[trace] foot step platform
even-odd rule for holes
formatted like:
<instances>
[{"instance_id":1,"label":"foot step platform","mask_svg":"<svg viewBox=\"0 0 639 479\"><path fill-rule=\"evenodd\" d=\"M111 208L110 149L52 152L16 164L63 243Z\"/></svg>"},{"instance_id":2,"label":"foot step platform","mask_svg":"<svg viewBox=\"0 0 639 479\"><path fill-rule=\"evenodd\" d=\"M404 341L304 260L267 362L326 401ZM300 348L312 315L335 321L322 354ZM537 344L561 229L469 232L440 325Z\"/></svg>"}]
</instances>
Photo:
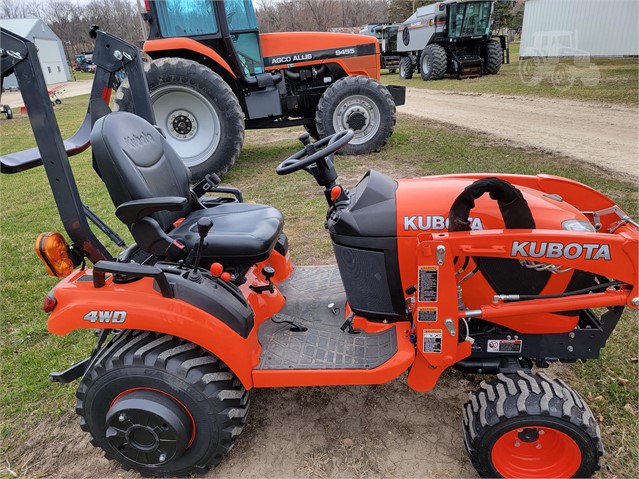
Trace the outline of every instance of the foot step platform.
<instances>
[{"instance_id":1,"label":"foot step platform","mask_svg":"<svg viewBox=\"0 0 639 479\"><path fill-rule=\"evenodd\" d=\"M285 307L270 320L262 323L257 336L263 348L257 370L318 369L373 369L388 361L398 351L397 334L394 325L383 332L351 334L340 329L344 321L344 312L346 297L337 266L321 266L317 267L297 267L289 279L277 286L287 299ZM273 321L290 321L309 329L302 332L291 331L292 325L288 323L277 324ZM333 307L329 309L329 303L333 303Z\"/></svg>"}]
</instances>

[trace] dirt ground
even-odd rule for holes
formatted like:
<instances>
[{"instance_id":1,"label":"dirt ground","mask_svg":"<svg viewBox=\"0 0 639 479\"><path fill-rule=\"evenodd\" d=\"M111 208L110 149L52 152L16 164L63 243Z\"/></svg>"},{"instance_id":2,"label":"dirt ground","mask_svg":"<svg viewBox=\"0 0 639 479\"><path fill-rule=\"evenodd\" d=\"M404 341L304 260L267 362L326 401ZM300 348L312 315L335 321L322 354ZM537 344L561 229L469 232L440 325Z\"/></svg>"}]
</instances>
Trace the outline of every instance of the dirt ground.
<instances>
[{"instance_id":1,"label":"dirt ground","mask_svg":"<svg viewBox=\"0 0 639 479\"><path fill-rule=\"evenodd\" d=\"M639 110L630 108L556 99L448 92L408 88L406 102L398 111L447 123L490 134L518 145L539 148L564 155L639 179Z\"/></svg>"},{"instance_id":2,"label":"dirt ground","mask_svg":"<svg viewBox=\"0 0 639 479\"><path fill-rule=\"evenodd\" d=\"M72 81L48 85L49 90L51 91L57 88L56 94L64 103L63 99L90 93L92 85L92 80L79 80L74 82ZM25 106L20 92L10 92L8 90L2 93L2 104L7 104L14 110L14 114L18 113L21 106Z\"/></svg>"},{"instance_id":3,"label":"dirt ground","mask_svg":"<svg viewBox=\"0 0 639 479\"><path fill-rule=\"evenodd\" d=\"M398 477L443 478L477 477L464 452L461 430L461 407L473 385L459 373L452 371L444 375L434 391L427 393L416 393L407 386L403 376L388 384L377 386L253 390L248 422L236 445L223 463L203 477L214 478L241 477L317 477L321 478ZM103 458L101 452L89 445L88 436L80 430L77 417L70 413L64 415L53 429L49 423L34 431L32 442L26 445L34 451L31 457L22 458L24 464L11 464L12 469L28 476L34 474L58 478L102 478L113 477L136 478L140 475L125 471L116 464Z\"/></svg>"}]
</instances>

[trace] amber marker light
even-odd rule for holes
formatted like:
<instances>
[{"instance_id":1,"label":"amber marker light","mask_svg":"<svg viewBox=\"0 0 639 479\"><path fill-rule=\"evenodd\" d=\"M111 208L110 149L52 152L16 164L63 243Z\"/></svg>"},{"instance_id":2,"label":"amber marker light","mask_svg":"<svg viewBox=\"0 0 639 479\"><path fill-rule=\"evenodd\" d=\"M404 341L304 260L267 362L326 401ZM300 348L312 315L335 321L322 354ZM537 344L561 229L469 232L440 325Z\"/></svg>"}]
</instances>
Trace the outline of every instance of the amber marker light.
<instances>
[{"instance_id":1,"label":"amber marker light","mask_svg":"<svg viewBox=\"0 0 639 479\"><path fill-rule=\"evenodd\" d=\"M70 274L73 270L73 262L69 256L67 244L63 236L59 233L51 232L41 233L36 240L35 245L35 250L38 256L46 266L49 275L59 277L64 277Z\"/></svg>"}]
</instances>

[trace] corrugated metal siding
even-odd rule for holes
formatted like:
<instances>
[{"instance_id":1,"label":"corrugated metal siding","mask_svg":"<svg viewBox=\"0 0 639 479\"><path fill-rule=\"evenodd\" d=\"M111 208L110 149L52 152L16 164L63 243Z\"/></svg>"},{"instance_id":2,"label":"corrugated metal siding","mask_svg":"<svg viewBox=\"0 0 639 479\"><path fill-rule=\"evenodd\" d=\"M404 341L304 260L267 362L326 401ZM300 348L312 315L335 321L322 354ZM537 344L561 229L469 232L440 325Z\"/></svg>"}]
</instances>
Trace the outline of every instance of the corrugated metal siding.
<instances>
[{"instance_id":1,"label":"corrugated metal siding","mask_svg":"<svg viewBox=\"0 0 639 479\"><path fill-rule=\"evenodd\" d=\"M570 57L583 55L598 56L639 56L639 2L635 0L528 0L525 5L520 52L520 56L566 56Z\"/></svg>"}]
</instances>

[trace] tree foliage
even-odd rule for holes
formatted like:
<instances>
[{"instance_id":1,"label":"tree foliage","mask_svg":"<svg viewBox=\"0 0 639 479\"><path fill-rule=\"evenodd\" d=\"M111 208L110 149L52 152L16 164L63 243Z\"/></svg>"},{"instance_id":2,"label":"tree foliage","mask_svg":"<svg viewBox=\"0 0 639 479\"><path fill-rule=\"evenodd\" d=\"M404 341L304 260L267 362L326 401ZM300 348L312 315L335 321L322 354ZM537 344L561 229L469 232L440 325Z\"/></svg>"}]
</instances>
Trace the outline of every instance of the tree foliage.
<instances>
[{"instance_id":1,"label":"tree foliage","mask_svg":"<svg viewBox=\"0 0 639 479\"><path fill-rule=\"evenodd\" d=\"M438 0L390 0L388 3L389 17L392 22L402 22L408 18L420 7L431 4L436 3Z\"/></svg>"},{"instance_id":2,"label":"tree foliage","mask_svg":"<svg viewBox=\"0 0 639 479\"><path fill-rule=\"evenodd\" d=\"M265 32L288 31L327 31L333 28L360 27L368 23L388 22L388 4L386 0L255 0L254 3L261 31Z\"/></svg>"},{"instance_id":3,"label":"tree foliage","mask_svg":"<svg viewBox=\"0 0 639 479\"><path fill-rule=\"evenodd\" d=\"M65 44L70 55L92 50L93 42L87 34L92 24L97 24L102 29L135 44L140 44L146 37L146 33L143 29L137 6L128 0L91 0L87 3L81 4L76 1L64 0L27 1L23 0L2 0L0 7L0 18L42 18Z\"/></svg>"}]
</instances>

